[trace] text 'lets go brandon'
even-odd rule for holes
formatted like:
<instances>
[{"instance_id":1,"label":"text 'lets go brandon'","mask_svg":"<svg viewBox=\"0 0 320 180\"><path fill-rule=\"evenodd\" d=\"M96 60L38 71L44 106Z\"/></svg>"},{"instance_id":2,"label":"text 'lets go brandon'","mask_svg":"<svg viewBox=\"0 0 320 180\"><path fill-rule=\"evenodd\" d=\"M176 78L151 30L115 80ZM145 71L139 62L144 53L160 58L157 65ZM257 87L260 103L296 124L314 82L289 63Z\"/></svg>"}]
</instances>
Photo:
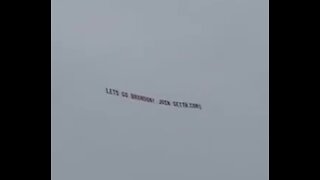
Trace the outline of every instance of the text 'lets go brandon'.
<instances>
[{"instance_id":1,"label":"text 'lets go brandon'","mask_svg":"<svg viewBox=\"0 0 320 180\"><path fill-rule=\"evenodd\" d=\"M106 94L111 95L117 96L134 100L157 104L161 105L170 106L181 108L187 108L202 109L201 105L197 103L183 102L175 101L171 101L163 99L159 99L157 100L154 98L146 96L140 95L133 93L129 93L125 91L120 91L116 89L106 88Z\"/></svg>"}]
</instances>

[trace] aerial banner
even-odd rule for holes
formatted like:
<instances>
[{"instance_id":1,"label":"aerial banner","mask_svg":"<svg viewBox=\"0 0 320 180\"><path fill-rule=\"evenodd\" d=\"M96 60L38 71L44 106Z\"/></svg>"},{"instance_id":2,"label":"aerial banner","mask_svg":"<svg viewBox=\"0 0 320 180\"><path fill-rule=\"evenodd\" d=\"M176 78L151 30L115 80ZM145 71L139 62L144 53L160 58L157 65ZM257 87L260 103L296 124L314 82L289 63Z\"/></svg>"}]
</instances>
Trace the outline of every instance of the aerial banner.
<instances>
[{"instance_id":1,"label":"aerial banner","mask_svg":"<svg viewBox=\"0 0 320 180\"><path fill-rule=\"evenodd\" d=\"M177 107L182 108L189 108L200 109L201 111L202 107L201 104L195 103L186 102L172 101L164 99L155 98L142 95L134 94L136 93L131 93L124 91L120 91L116 89L108 88L106 88L106 94L111 95L117 96L134 100L150 103L162 105Z\"/></svg>"}]
</instances>

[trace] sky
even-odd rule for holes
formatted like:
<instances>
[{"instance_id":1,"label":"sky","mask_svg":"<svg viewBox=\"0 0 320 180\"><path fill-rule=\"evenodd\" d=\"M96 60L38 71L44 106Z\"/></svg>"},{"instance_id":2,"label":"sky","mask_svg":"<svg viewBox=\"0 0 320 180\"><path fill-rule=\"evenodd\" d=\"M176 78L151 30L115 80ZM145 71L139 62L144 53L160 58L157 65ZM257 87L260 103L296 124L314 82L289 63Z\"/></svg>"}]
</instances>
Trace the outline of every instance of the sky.
<instances>
[{"instance_id":1,"label":"sky","mask_svg":"<svg viewBox=\"0 0 320 180\"><path fill-rule=\"evenodd\" d=\"M267 0L52 0L51 35L51 92L51 123L52 137L51 142L52 180L220 180L269 180L269 151L269 37L269 5ZM106 94L106 88L111 88L155 98L199 103L203 109L179 108L132 100Z\"/></svg>"}]
</instances>

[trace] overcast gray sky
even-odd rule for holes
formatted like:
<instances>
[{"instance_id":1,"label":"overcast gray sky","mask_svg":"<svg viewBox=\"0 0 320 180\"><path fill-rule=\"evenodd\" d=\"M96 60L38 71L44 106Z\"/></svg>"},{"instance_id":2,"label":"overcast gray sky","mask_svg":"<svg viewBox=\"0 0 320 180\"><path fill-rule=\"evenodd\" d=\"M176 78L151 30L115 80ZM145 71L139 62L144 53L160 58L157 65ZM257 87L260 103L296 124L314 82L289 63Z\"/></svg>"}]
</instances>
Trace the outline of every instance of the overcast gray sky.
<instances>
[{"instance_id":1,"label":"overcast gray sky","mask_svg":"<svg viewBox=\"0 0 320 180\"><path fill-rule=\"evenodd\" d=\"M267 180L269 162L268 123L268 67L268 32L268 0L52 0L52 180ZM203 110L170 107L131 100L105 94L105 88L113 88L156 98L201 103Z\"/></svg>"}]
</instances>

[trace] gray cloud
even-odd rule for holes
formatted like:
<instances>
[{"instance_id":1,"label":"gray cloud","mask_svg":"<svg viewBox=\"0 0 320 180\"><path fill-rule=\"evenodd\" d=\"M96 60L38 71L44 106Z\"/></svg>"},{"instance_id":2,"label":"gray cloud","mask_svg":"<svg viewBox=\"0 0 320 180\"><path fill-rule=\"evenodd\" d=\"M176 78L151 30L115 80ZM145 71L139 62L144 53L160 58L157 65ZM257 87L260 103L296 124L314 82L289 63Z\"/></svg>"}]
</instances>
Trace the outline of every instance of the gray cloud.
<instances>
[{"instance_id":1,"label":"gray cloud","mask_svg":"<svg viewBox=\"0 0 320 180\"><path fill-rule=\"evenodd\" d=\"M52 0L52 180L59 180L159 180L213 180L268 180L268 31L268 0L134 0ZM114 88L153 97L201 103L203 109L199 110L171 108L105 95L105 88Z\"/></svg>"}]
</instances>

